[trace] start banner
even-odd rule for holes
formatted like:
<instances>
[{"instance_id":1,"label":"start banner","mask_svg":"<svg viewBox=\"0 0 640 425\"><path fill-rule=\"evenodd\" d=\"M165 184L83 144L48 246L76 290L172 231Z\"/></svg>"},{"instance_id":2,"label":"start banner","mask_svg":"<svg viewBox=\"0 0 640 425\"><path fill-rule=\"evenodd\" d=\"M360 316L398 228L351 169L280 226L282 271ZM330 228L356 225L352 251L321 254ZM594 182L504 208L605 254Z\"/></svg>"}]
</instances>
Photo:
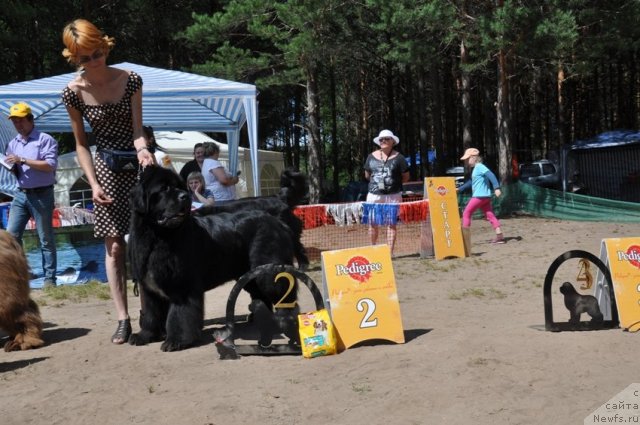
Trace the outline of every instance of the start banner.
<instances>
[{"instance_id":1,"label":"start banner","mask_svg":"<svg viewBox=\"0 0 640 425\"><path fill-rule=\"evenodd\" d=\"M434 242L435 259L439 260L449 257L456 257L465 258L465 253L462 235L460 215L457 194L455 186L455 179L452 177L437 177L435 178L425 178L425 185L429 201L431 224Z\"/></svg>"}]
</instances>

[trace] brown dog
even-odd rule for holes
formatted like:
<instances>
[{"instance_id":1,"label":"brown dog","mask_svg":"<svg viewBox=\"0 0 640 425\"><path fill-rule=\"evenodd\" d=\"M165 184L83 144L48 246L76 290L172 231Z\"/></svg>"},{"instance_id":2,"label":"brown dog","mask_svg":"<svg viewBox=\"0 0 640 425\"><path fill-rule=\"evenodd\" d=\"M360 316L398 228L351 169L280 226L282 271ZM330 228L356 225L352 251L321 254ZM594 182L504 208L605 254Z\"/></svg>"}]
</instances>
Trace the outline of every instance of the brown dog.
<instances>
[{"instance_id":1,"label":"brown dog","mask_svg":"<svg viewBox=\"0 0 640 425\"><path fill-rule=\"evenodd\" d=\"M30 298L29 275L29 267L22 248L10 233L0 229L0 328L6 331L11 338L4 346L4 351L26 350L44 345L42 338L42 331L43 325L37 304Z\"/></svg>"}]
</instances>

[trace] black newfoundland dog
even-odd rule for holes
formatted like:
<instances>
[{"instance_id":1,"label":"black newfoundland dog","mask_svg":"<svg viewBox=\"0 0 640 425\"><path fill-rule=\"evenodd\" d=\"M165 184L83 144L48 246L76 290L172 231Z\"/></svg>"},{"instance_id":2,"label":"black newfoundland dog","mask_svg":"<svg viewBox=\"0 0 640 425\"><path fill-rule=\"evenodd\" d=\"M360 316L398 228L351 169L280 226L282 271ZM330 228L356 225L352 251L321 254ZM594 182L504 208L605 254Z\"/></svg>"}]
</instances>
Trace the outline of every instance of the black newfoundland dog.
<instances>
[{"instance_id":1,"label":"black newfoundland dog","mask_svg":"<svg viewBox=\"0 0 640 425\"><path fill-rule=\"evenodd\" d=\"M303 222L292 212L306 195L307 191L307 183L305 175L292 169L287 169L282 172L280 180L280 191L276 196L248 197L211 206L204 206L193 213L197 216L202 216L224 212L262 210L276 216L286 224L294 234L295 256L298 266L302 270L306 270L309 263L304 247L301 242L301 238L303 230Z\"/></svg>"},{"instance_id":2,"label":"black newfoundland dog","mask_svg":"<svg viewBox=\"0 0 640 425\"><path fill-rule=\"evenodd\" d=\"M174 172L160 167L147 167L140 176L140 181L131 191L132 212L129 242L129 254L132 276L140 284L143 308L140 321L141 332L130 335L129 344L143 345L153 341L164 341L161 346L162 351L177 351L196 344L201 340L204 316L204 292L240 277L257 266L265 264L293 264L296 237L288 226L275 216L264 211L244 209L197 216L191 215L191 200L184 181ZM276 302L295 303L298 289L291 290L289 281L263 275L245 286L252 299L252 308L271 311ZM281 315L276 320L279 324L290 326L297 313L295 308L277 312Z\"/></svg>"}]
</instances>

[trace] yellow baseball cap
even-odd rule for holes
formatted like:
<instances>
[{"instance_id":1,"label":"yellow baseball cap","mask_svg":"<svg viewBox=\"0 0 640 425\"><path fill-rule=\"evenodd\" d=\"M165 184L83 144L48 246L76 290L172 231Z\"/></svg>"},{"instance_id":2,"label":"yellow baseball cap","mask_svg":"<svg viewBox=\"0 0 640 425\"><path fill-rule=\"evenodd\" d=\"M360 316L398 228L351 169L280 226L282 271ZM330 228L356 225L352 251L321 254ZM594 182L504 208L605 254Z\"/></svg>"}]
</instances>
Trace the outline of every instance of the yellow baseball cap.
<instances>
[{"instance_id":1,"label":"yellow baseball cap","mask_svg":"<svg viewBox=\"0 0 640 425\"><path fill-rule=\"evenodd\" d=\"M9 119L13 117L23 118L32 113L31 108L25 103L20 102L22 103L17 103L10 107L10 113L8 117Z\"/></svg>"}]
</instances>

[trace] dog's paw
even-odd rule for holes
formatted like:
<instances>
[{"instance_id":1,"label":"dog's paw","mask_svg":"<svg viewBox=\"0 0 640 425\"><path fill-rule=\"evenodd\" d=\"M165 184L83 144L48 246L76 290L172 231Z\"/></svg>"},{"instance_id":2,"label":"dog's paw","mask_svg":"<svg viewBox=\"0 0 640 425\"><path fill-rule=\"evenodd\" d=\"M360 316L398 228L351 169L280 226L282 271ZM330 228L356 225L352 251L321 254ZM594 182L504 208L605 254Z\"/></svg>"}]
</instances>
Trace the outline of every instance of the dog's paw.
<instances>
[{"instance_id":1,"label":"dog's paw","mask_svg":"<svg viewBox=\"0 0 640 425\"><path fill-rule=\"evenodd\" d=\"M164 333L157 334L147 331L143 329L138 333L132 333L129 338L128 341L130 345L140 346L149 344L149 343L162 341L165 338Z\"/></svg>"},{"instance_id":2,"label":"dog's paw","mask_svg":"<svg viewBox=\"0 0 640 425\"><path fill-rule=\"evenodd\" d=\"M15 351L20 350L20 344L18 343L14 340L9 340L4 346L4 351L7 352Z\"/></svg>"},{"instance_id":3,"label":"dog's paw","mask_svg":"<svg viewBox=\"0 0 640 425\"><path fill-rule=\"evenodd\" d=\"M184 349L187 348L193 344L185 344L173 341L167 340L165 340L161 345L161 351L166 352L170 352L179 351Z\"/></svg>"},{"instance_id":4,"label":"dog's paw","mask_svg":"<svg viewBox=\"0 0 640 425\"><path fill-rule=\"evenodd\" d=\"M151 342L151 337L147 336L142 332L138 333L132 333L129 337L128 341L130 345L139 346L146 345Z\"/></svg>"}]
</instances>

